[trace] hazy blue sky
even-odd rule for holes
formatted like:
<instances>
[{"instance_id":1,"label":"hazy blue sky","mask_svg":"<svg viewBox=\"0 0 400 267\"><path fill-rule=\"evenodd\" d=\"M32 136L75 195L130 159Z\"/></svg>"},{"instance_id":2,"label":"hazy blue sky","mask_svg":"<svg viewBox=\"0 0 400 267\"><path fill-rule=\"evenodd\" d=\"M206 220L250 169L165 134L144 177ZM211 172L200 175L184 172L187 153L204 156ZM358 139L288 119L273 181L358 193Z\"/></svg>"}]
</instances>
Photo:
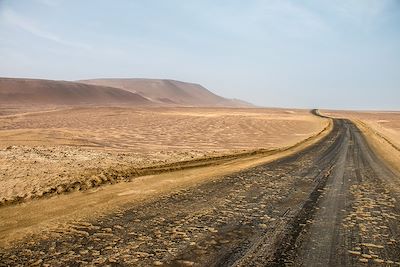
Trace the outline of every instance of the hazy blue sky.
<instances>
[{"instance_id":1,"label":"hazy blue sky","mask_svg":"<svg viewBox=\"0 0 400 267\"><path fill-rule=\"evenodd\" d=\"M110 77L132 77L167 78L199 83L222 96L240 98L264 106L344 108L351 109L400 109L400 0L308 0L302 1L274 0L224 0L220 1L162 0L30 0L0 0L0 76L13 77L27 77L72 80L87 78Z\"/></svg>"}]
</instances>

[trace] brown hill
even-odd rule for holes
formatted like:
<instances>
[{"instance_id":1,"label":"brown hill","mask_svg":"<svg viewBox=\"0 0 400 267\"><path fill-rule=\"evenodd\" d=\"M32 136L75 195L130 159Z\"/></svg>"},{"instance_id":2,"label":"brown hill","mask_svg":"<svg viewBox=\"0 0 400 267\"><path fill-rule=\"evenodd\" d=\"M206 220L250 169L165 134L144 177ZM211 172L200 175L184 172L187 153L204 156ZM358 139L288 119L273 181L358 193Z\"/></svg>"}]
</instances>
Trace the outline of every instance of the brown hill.
<instances>
[{"instance_id":1,"label":"brown hill","mask_svg":"<svg viewBox=\"0 0 400 267\"><path fill-rule=\"evenodd\" d=\"M141 95L121 89L111 87L92 85L74 82L34 79L6 78L0 78L0 104L21 105L109 105L129 104L140 105L147 105L153 103Z\"/></svg>"},{"instance_id":2,"label":"brown hill","mask_svg":"<svg viewBox=\"0 0 400 267\"><path fill-rule=\"evenodd\" d=\"M199 106L222 107L250 107L254 105L240 100L224 98L215 94L198 84L182 82L181 81L157 79L141 79L134 78L130 79L100 79L82 80L78 82L87 84L107 86L119 88L131 92L137 93L154 102L161 104L184 106Z\"/></svg>"}]
</instances>

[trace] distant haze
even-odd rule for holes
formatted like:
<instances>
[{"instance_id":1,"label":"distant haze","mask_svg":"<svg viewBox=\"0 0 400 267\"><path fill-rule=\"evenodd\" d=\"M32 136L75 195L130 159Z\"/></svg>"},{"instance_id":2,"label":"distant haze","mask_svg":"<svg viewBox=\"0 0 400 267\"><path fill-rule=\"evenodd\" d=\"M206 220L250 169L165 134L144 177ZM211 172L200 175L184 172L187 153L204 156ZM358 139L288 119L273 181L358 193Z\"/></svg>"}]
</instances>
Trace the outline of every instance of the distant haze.
<instances>
[{"instance_id":1,"label":"distant haze","mask_svg":"<svg viewBox=\"0 0 400 267\"><path fill-rule=\"evenodd\" d=\"M150 78L171 79L197 83L224 97L242 99L261 106L345 109L373 109L400 110L400 0L309 0L301 1L275 0L171 1L157 0L136 1L124 0L113 1L97 0L40 0L22 1L0 0L0 77L17 77L71 80L112 77L119 78Z\"/></svg>"}]
</instances>

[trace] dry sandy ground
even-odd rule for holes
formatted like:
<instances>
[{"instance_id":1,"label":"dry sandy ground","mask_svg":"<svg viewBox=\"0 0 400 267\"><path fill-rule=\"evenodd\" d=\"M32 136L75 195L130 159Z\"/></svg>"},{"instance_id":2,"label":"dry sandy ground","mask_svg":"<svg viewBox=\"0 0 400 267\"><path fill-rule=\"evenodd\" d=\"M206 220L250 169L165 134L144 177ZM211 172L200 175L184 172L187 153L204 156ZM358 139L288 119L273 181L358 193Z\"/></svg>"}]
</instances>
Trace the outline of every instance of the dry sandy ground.
<instances>
[{"instance_id":1,"label":"dry sandy ground","mask_svg":"<svg viewBox=\"0 0 400 267\"><path fill-rule=\"evenodd\" d=\"M123 178L118 171L127 169L138 168L194 159L234 153L245 150L281 148L295 144L320 131L327 125L327 121L312 115L308 111L294 110L262 109L155 108L102 108L72 108L54 111L23 113L0 117L0 202L31 199L53 191L63 192L68 189L60 185L70 184L79 181L79 186L72 187L67 190L76 190L93 187L105 181L112 183Z\"/></svg>"},{"instance_id":2,"label":"dry sandy ground","mask_svg":"<svg viewBox=\"0 0 400 267\"><path fill-rule=\"evenodd\" d=\"M357 126L361 128L366 136L369 142L382 157L395 169L400 172L400 111L386 112L362 112L340 111L324 111L323 114L330 116L348 118L356 122Z\"/></svg>"}]
</instances>

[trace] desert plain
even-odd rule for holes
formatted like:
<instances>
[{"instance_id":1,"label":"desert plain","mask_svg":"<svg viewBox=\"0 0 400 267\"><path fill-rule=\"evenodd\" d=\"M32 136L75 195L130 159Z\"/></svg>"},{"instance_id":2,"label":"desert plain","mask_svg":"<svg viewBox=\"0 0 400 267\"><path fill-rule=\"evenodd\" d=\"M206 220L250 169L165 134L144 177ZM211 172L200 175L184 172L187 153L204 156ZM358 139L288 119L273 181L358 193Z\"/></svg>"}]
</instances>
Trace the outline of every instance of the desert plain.
<instances>
[{"instance_id":1,"label":"desert plain","mask_svg":"<svg viewBox=\"0 0 400 267\"><path fill-rule=\"evenodd\" d=\"M146 79L105 79L80 82L0 78L0 266L55 266L78 265L135 266L359 266L366 263L400 265L400 201L399 112L361 112L272 108L260 108L243 101L218 96L200 85L170 80Z\"/></svg>"},{"instance_id":2,"label":"desert plain","mask_svg":"<svg viewBox=\"0 0 400 267\"><path fill-rule=\"evenodd\" d=\"M104 183L113 183L130 178L128 173L122 178L114 175L116 170L123 174L125 170L139 169L201 159L206 159L260 150L274 150L292 146L322 131L328 125L328 120L312 115L309 110L269 109L254 108L248 109L230 108L158 107L130 108L126 107L64 107L30 110L16 107L2 110L4 115L0 117L0 202L4 204L24 201L35 198L40 198L49 193L58 194L95 187Z\"/></svg>"}]
</instances>

